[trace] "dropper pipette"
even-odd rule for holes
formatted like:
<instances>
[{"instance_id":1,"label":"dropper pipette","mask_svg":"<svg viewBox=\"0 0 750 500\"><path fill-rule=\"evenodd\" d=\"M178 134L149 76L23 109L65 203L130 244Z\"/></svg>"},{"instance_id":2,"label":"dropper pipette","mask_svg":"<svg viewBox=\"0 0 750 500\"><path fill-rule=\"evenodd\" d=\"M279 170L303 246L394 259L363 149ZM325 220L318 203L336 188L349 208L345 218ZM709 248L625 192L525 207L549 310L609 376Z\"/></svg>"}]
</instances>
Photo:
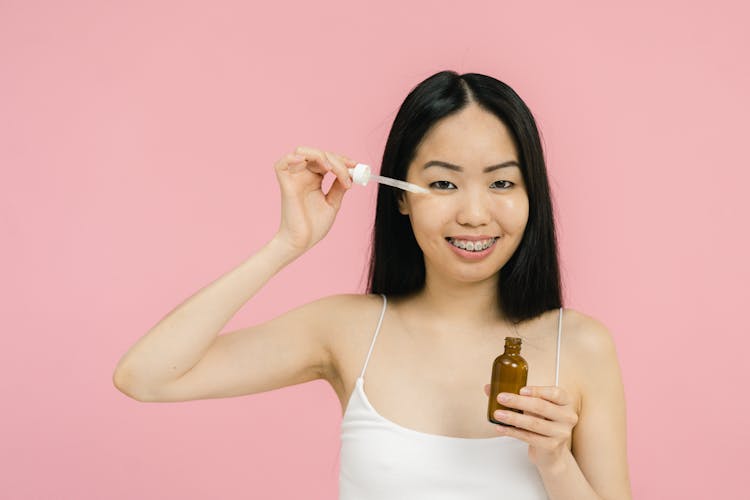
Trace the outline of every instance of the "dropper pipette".
<instances>
[{"instance_id":1,"label":"dropper pipette","mask_svg":"<svg viewBox=\"0 0 750 500\"><path fill-rule=\"evenodd\" d=\"M359 163L353 168L348 169L354 183L365 186L370 180L397 188L415 193L427 194L431 192L427 189L422 187L408 182L388 177L377 175L371 173L371 167L365 164Z\"/></svg>"}]
</instances>

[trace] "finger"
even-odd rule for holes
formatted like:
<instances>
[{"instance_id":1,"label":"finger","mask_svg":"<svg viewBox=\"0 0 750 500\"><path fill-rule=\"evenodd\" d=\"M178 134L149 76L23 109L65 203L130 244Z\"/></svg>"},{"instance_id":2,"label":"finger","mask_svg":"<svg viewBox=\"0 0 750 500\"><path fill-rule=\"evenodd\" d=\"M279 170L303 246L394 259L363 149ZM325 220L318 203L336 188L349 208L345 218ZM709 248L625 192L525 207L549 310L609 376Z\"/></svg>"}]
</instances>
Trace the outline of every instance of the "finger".
<instances>
[{"instance_id":1,"label":"finger","mask_svg":"<svg viewBox=\"0 0 750 500\"><path fill-rule=\"evenodd\" d=\"M291 173L295 173L300 172L307 169L307 166L305 162L300 162L302 163L298 163L292 164L288 166L287 171Z\"/></svg>"},{"instance_id":2,"label":"finger","mask_svg":"<svg viewBox=\"0 0 750 500\"><path fill-rule=\"evenodd\" d=\"M323 176L331 170L331 167L324 163L317 161L306 161L306 168L311 171L315 173L319 174Z\"/></svg>"},{"instance_id":3,"label":"finger","mask_svg":"<svg viewBox=\"0 0 750 500\"><path fill-rule=\"evenodd\" d=\"M329 171L333 170L333 166L325 157L322 151L312 148L300 146L295 149L295 155L304 157L307 162L307 168L312 171L324 175Z\"/></svg>"},{"instance_id":4,"label":"finger","mask_svg":"<svg viewBox=\"0 0 750 500\"><path fill-rule=\"evenodd\" d=\"M333 171L337 174L340 172L345 175L345 181L349 178L348 169L356 166L358 162L346 156L320 150L315 148L303 146L298 146L295 150L295 154L306 158L313 162L327 166L328 171ZM341 170L335 170L334 168L336 165L335 159L339 160Z\"/></svg>"},{"instance_id":5,"label":"finger","mask_svg":"<svg viewBox=\"0 0 750 500\"><path fill-rule=\"evenodd\" d=\"M296 165L303 165L307 162L306 161L305 159L292 159L287 162L289 166Z\"/></svg>"},{"instance_id":6,"label":"finger","mask_svg":"<svg viewBox=\"0 0 750 500\"><path fill-rule=\"evenodd\" d=\"M527 396L523 396L511 393L500 393L497 399L499 403L507 407L521 410L528 414L534 414L546 419L555 420L562 417L565 411L563 407L543 399L537 397Z\"/></svg>"},{"instance_id":7,"label":"finger","mask_svg":"<svg viewBox=\"0 0 750 500\"><path fill-rule=\"evenodd\" d=\"M508 398L500 403L509 407L522 410L525 414L569 425L575 426L579 420L579 416L572 404L558 404L552 401L546 400L540 397L508 394ZM569 400L568 395L564 394L559 400ZM547 389L557 389L552 386ZM498 401L501 400L498 395Z\"/></svg>"},{"instance_id":8,"label":"finger","mask_svg":"<svg viewBox=\"0 0 750 500\"><path fill-rule=\"evenodd\" d=\"M298 162L302 157L289 153L284 156L277 161L274 165L274 169L277 171L281 171L288 170L290 166Z\"/></svg>"},{"instance_id":9,"label":"finger","mask_svg":"<svg viewBox=\"0 0 750 500\"><path fill-rule=\"evenodd\" d=\"M524 415L528 415L532 417L548 420L543 415L537 414L533 412L529 411L524 411Z\"/></svg>"},{"instance_id":10,"label":"finger","mask_svg":"<svg viewBox=\"0 0 750 500\"><path fill-rule=\"evenodd\" d=\"M497 425L496 428L497 432L501 435L515 438L525 442L531 446L540 447L544 444L544 440L548 438L525 430L513 427L509 427Z\"/></svg>"},{"instance_id":11,"label":"finger","mask_svg":"<svg viewBox=\"0 0 750 500\"><path fill-rule=\"evenodd\" d=\"M349 175L348 168L345 163L334 155L324 151L324 155L329 162L333 165L333 171L341 183L347 188L351 187L352 183Z\"/></svg>"},{"instance_id":12,"label":"finger","mask_svg":"<svg viewBox=\"0 0 750 500\"><path fill-rule=\"evenodd\" d=\"M280 159L275 165L275 169L278 171L287 171L291 173L296 173L307 169L317 174L324 175L328 170L323 165L318 162L308 162L308 160L305 156L292 153L289 153Z\"/></svg>"},{"instance_id":13,"label":"finger","mask_svg":"<svg viewBox=\"0 0 750 500\"><path fill-rule=\"evenodd\" d=\"M542 436L554 436L559 425L555 422L542 418L510 411L498 410L493 413L494 419L520 429L524 429Z\"/></svg>"},{"instance_id":14,"label":"finger","mask_svg":"<svg viewBox=\"0 0 750 500\"><path fill-rule=\"evenodd\" d=\"M484 387L484 391L485 393L489 398L490 394L491 384L485 384Z\"/></svg>"},{"instance_id":15,"label":"finger","mask_svg":"<svg viewBox=\"0 0 750 500\"><path fill-rule=\"evenodd\" d=\"M298 172L306 170L319 175L323 177L330 169L318 162L304 161L292 164L287 168L291 172Z\"/></svg>"},{"instance_id":16,"label":"finger","mask_svg":"<svg viewBox=\"0 0 750 500\"><path fill-rule=\"evenodd\" d=\"M335 182L331 186L328 192L325 196L326 202L336 210L340 208L343 198L347 190L347 187L343 186L339 178L336 178Z\"/></svg>"},{"instance_id":17,"label":"finger","mask_svg":"<svg viewBox=\"0 0 750 500\"><path fill-rule=\"evenodd\" d=\"M338 157L347 167L351 168L355 166L358 162L349 158L349 157L342 155L338 155L337 153L336 157Z\"/></svg>"},{"instance_id":18,"label":"finger","mask_svg":"<svg viewBox=\"0 0 750 500\"><path fill-rule=\"evenodd\" d=\"M571 401L567 392L562 388L558 386L526 386L520 390L521 395L535 397L543 399L559 405L568 405Z\"/></svg>"}]
</instances>

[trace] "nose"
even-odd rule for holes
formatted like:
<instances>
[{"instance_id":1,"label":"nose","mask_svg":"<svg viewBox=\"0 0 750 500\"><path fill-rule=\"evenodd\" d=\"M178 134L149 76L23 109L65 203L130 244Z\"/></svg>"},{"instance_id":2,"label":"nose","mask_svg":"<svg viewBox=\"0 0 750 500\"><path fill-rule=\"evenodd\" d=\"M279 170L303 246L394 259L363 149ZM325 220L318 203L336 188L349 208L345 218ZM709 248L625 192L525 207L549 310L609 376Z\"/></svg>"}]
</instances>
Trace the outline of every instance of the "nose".
<instances>
[{"instance_id":1,"label":"nose","mask_svg":"<svg viewBox=\"0 0 750 500\"><path fill-rule=\"evenodd\" d=\"M490 220L489 200L487 198L487 193L475 190L466 190L458 201L457 222L462 225L475 226L480 226L488 224Z\"/></svg>"}]
</instances>

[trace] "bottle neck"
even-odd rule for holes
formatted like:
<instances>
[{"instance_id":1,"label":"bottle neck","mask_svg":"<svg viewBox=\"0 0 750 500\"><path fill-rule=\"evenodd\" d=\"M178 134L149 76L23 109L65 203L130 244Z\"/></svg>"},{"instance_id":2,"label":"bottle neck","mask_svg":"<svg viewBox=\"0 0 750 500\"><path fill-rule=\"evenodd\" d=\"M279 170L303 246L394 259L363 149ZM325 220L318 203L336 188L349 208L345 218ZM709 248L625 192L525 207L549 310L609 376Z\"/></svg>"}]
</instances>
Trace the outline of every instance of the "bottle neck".
<instances>
[{"instance_id":1,"label":"bottle neck","mask_svg":"<svg viewBox=\"0 0 750 500\"><path fill-rule=\"evenodd\" d=\"M521 344L522 342L520 338L512 337L506 337L504 344L505 353L509 355L520 355Z\"/></svg>"}]
</instances>

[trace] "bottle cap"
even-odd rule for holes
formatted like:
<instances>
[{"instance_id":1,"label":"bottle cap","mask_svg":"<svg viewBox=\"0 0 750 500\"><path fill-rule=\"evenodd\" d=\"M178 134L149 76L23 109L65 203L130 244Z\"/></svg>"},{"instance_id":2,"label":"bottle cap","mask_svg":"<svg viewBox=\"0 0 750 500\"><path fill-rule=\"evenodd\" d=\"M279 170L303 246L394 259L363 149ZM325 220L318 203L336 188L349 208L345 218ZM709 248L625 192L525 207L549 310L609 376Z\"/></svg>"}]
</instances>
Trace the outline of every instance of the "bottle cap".
<instances>
[{"instance_id":1,"label":"bottle cap","mask_svg":"<svg viewBox=\"0 0 750 500\"><path fill-rule=\"evenodd\" d=\"M352 177L353 183L359 184L363 186L367 185L367 184L370 179L371 171L371 167L365 164L359 163L353 168L348 168L349 173Z\"/></svg>"}]
</instances>

